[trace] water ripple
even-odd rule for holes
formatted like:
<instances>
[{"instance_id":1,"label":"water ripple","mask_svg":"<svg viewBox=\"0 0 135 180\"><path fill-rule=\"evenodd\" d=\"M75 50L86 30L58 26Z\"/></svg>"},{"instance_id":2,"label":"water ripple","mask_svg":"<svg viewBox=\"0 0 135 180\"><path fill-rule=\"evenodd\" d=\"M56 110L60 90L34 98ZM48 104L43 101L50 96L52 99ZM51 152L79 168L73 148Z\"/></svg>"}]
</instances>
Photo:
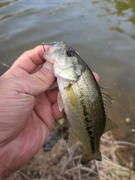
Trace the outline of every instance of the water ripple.
<instances>
[{"instance_id":1,"label":"water ripple","mask_svg":"<svg viewBox=\"0 0 135 180\"><path fill-rule=\"evenodd\" d=\"M13 2L19 1L17 0L12 0L14 1L1 2L0 4L0 8L4 8L2 7L7 6L9 5Z\"/></svg>"},{"instance_id":2,"label":"water ripple","mask_svg":"<svg viewBox=\"0 0 135 180\"><path fill-rule=\"evenodd\" d=\"M11 17L16 17L16 16L25 14L33 11L37 9L34 8L31 8L27 9L21 12L14 14L4 15L4 16L0 18L0 21L4 20Z\"/></svg>"}]
</instances>

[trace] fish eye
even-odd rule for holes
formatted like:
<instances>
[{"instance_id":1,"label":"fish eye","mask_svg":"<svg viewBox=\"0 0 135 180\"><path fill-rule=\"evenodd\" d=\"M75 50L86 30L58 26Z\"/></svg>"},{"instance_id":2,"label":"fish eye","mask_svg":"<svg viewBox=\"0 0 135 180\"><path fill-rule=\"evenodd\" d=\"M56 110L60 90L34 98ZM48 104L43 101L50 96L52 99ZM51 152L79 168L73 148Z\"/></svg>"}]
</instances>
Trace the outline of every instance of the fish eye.
<instances>
[{"instance_id":1,"label":"fish eye","mask_svg":"<svg viewBox=\"0 0 135 180\"><path fill-rule=\"evenodd\" d=\"M74 55L74 50L70 49L68 49L67 48L66 53L68 56L69 57L73 57Z\"/></svg>"}]
</instances>

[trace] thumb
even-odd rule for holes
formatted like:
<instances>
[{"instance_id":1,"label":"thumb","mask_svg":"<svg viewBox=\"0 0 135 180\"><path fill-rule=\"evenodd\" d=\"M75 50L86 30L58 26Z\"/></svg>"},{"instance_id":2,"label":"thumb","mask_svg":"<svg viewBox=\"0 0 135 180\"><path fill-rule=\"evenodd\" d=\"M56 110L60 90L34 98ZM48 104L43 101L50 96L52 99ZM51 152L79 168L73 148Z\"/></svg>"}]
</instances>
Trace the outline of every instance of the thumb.
<instances>
[{"instance_id":1,"label":"thumb","mask_svg":"<svg viewBox=\"0 0 135 180\"><path fill-rule=\"evenodd\" d=\"M47 90L55 83L56 79L54 75L53 66L53 65L46 61L42 68L41 68L37 71L34 73L24 77L24 81L25 89L24 87L25 93L27 93L35 96L38 95Z\"/></svg>"}]
</instances>

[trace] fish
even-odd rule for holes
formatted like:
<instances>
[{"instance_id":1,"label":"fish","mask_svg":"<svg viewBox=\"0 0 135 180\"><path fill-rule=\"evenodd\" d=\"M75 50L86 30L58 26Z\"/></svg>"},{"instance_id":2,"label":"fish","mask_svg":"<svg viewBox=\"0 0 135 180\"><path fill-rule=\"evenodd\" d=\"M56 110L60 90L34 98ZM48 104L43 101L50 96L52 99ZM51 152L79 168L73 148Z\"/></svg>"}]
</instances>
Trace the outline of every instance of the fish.
<instances>
[{"instance_id":1,"label":"fish","mask_svg":"<svg viewBox=\"0 0 135 180\"><path fill-rule=\"evenodd\" d=\"M64 108L65 113L70 125L68 141L68 152L72 153L78 143L82 143L84 147L84 151L81 158L81 163L86 164L92 160L96 160L101 161L102 159L100 149L100 139L103 133L108 131L117 127L117 125L107 117L107 113L109 108L112 103L112 99L109 94L109 90L105 88L100 88L92 72L88 66L76 51L72 47L67 45L64 41L59 42L52 46L50 48L47 52L45 52L43 56L45 60L53 64L54 74L56 76L58 85L59 91L57 99L59 109L61 112Z\"/></svg>"}]
</instances>

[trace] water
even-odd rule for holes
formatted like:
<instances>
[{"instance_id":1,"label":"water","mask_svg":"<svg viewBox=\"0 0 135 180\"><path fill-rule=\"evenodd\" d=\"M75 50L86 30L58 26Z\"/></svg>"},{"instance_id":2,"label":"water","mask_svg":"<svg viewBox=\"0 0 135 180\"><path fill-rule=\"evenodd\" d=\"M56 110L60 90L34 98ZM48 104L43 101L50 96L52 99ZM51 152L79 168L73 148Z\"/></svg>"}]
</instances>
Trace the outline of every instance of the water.
<instances>
[{"instance_id":1,"label":"water","mask_svg":"<svg viewBox=\"0 0 135 180\"><path fill-rule=\"evenodd\" d=\"M42 0L38 1L34 0L12 0L8 1L0 0L0 61L11 66L18 56L26 50L33 48L43 42L64 41L75 48L93 71L97 72L100 76L100 84L111 89L113 95L114 103L110 113L111 118L121 127L114 131L116 138L121 140L130 141L135 143L134 137L135 135L135 92L135 38L135 5L134 0L109 0L111 1L103 0L67 0L63 1L51 0L53 1ZM0 64L0 72L1 74L8 68Z\"/></svg>"}]
</instances>

